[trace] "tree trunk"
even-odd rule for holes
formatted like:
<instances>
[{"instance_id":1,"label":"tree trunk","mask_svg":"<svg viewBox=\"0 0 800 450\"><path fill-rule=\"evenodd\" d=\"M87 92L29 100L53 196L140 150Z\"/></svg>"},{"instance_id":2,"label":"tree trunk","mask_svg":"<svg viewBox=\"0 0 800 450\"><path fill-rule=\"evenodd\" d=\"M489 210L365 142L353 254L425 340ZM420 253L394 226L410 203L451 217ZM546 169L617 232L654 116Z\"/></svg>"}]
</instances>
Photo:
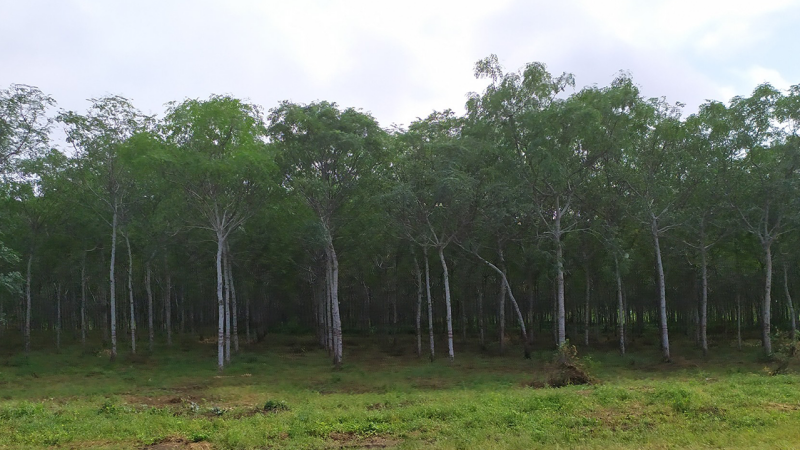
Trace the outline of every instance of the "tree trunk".
<instances>
[{"instance_id":1,"label":"tree trunk","mask_svg":"<svg viewBox=\"0 0 800 450\"><path fill-rule=\"evenodd\" d=\"M771 329L771 298L772 276L772 266L771 241L767 240L764 244L765 258L765 287L762 308L762 344L765 355L769 357L773 355L770 335Z\"/></svg>"},{"instance_id":2,"label":"tree trunk","mask_svg":"<svg viewBox=\"0 0 800 450\"><path fill-rule=\"evenodd\" d=\"M668 328L666 305L665 277L664 273L660 247L658 223L656 216L651 216L651 231L654 242L654 247L656 259L658 282L660 330L662 357L665 362L671 362L669 343Z\"/></svg>"},{"instance_id":3,"label":"tree trunk","mask_svg":"<svg viewBox=\"0 0 800 450\"><path fill-rule=\"evenodd\" d=\"M217 251L216 260L217 290L218 334L217 338L218 362L218 371L221 372L224 370L224 360L225 354L224 350L225 338L224 332L225 318L225 307L223 291L223 264L224 236L221 231L217 231Z\"/></svg>"},{"instance_id":4,"label":"tree trunk","mask_svg":"<svg viewBox=\"0 0 800 450\"><path fill-rule=\"evenodd\" d=\"M736 299L736 309L737 331L737 348L740 352L742 349L742 345L741 322L741 298L740 294L737 288Z\"/></svg>"},{"instance_id":5,"label":"tree trunk","mask_svg":"<svg viewBox=\"0 0 800 450\"><path fill-rule=\"evenodd\" d=\"M24 330L25 348L26 354L30 353L31 343L31 308L32 304L31 285L31 271L33 255L33 251L31 249L27 263L26 276L26 299L25 322Z\"/></svg>"},{"instance_id":6,"label":"tree trunk","mask_svg":"<svg viewBox=\"0 0 800 450\"><path fill-rule=\"evenodd\" d=\"M417 356L421 357L422 346L421 341L421 312L423 292L421 271L416 256L414 256L414 262L415 274L417 282L417 299L416 308L415 329L417 349Z\"/></svg>"},{"instance_id":7,"label":"tree trunk","mask_svg":"<svg viewBox=\"0 0 800 450\"><path fill-rule=\"evenodd\" d=\"M167 257L165 254L165 268L166 286L164 294L164 305L165 325L167 337L167 345L170 346L172 345L172 335L171 312L171 292L172 288L171 281L171 276L168 269L167 264Z\"/></svg>"},{"instance_id":8,"label":"tree trunk","mask_svg":"<svg viewBox=\"0 0 800 450\"><path fill-rule=\"evenodd\" d=\"M337 369L341 368L343 355L341 320L338 297L338 275L339 269L338 264L338 260L331 236L329 234L328 249L328 255L331 266L331 271L332 275L331 282L331 309L332 321L333 343L333 361L334 365Z\"/></svg>"},{"instance_id":9,"label":"tree trunk","mask_svg":"<svg viewBox=\"0 0 800 450\"><path fill-rule=\"evenodd\" d=\"M617 293L617 310L618 320L619 350L622 355L626 354L625 331L625 325L626 317L623 297L622 280L618 259L615 255L615 273Z\"/></svg>"},{"instance_id":10,"label":"tree trunk","mask_svg":"<svg viewBox=\"0 0 800 450\"><path fill-rule=\"evenodd\" d=\"M585 297L584 314L584 345L589 346L590 322L590 310L591 288L591 280L589 277L589 271L587 267L586 272Z\"/></svg>"},{"instance_id":11,"label":"tree trunk","mask_svg":"<svg viewBox=\"0 0 800 450\"><path fill-rule=\"evenodd\" d=\"M81 293L80 316L81 338L81 345L85 350L86 344L86 254L84 251L83 255L81 269Z\"/></svg>"},{"instance_id":12,"label":"tree trunk","mask_svg":"<svg viewBox=\"0 0 800 450\"><path fill-rule=\"evenodd\" d=\"M131 344L131 348L132 354L136 354L136 324L135 317L134 298L132 286L133 271L132 266L132 252L128 235L124 233L124 236L126 243L129 262L128 269L128 287L130 306L130 322Z\"/></svg>"},{"instance_id":13,"label":"tree trunk","mask_svg":"<svg viewBox=\"0 0 800 450\"><path fill-rule=\"evenodd\" d=\"M425 275L427 299L428 321L430 356L430 361L433 362L435 357L434 342L433 313L430 280L429 260L428 258L427 247L423 247L424 260L425 264Z\"/></svg>"},{"instance_id":14,"label":"tree trunk","mask_svg":"<svg viewBox=\"0 0 800 450\"><path fill-rule=\"evenodd\" d=\"M707 325L708 316L707 312L708 296L708 284L707 261L707 250L704 235L701 239L700 247L701 255L701 268L702 288L700 310L700 343L704 358L707 357L708 353Z\"/></svg>"},{"instance_id":15,"label":"tree trunk","mask_svg":"<svg viewBox=\"0 0 800 450\"><path fill-rule=\"evenodd\" d=\"M226 247L227 253L226 251L227 256L226 261L228 267L227 270L230 289L232 330L231 328L233 343L233 351L238 354L239 350L238 327L238 321L237 300L233 275L232 272L232 267L230 249L228 244Z\"/></svg>"},{"instance_id":16,"label":"tree trunk","mask_svg":"<svg viewBox=\"0 0 800 450\"><path fill-rule=\"evenodd\" d=\"M110 309L109 315L110 319L111 345L111 353L110 358L113 362L117 356L117 338L116 315L116 295L115 272L116 249L117 233L118 220L117 205L115 200L113 211L112 222L112 237L109 275L110 281L109 293Z\"/></svg>"},{"instance_id":17,"label":"tree trunk","mask_svg":"<svg viewBox=\"0 0 800 450\"><path fill-rule=\"evenodd\" d=\"M145 282L145 286L148 299L148 320L149 342L149 351L152 353L154 350L154 330L153 307L153 299L151 281L151 274L150 261L147 261L146 265Z\"/></svg>"},{"instance_id":18,"label":"tree trunk","mask_svg":"<svg viewBox=\"0 0 800 450\"><path fill-rule=\"evenodd\" d=\"M446 316L448 347L448 356L451 363L454 359L453 338L452 314L450 290L448 270L443 251L444 247L439 245L438 251L443 270L443 279L445 290Z\"/></svg>"},{"instance_id":19,"label":"tree trunk","mask_svg":"<svg viewBox=\"0 0 800 450\"><path fill-rule=\"evenodd\" d=\"M790 317L790 336L793 346L794 347L797 342L797 324L795 312L792 299L790 293L788 281L788 269L787 264L784 260L783 266L784 272L784 284L786 300L787 300L788 310Z\"/></svg>"},{"instance_id":20,"label":"tree trunk","mask_svg":"<svg viewBox=\"0 0 800 450\"><path fill-rule=\"evenodd\" d=\"M505 313L506 286L501 273L500 280L498 299L497 297L498 313L499 351L501 355L505 354L505 349L506 335L505 328L506 324Z\"/></svg>"},{"instance_id":21,"label":"tree trunk","mask_svg":"<svg viewBox=\"0 0 800 450\"><path fill-rule=\"evenodd\" d=\"M478 300L477 298L478 306L478 317L479 337L479 341L481 348L485 348L485 330L483 312L483 301L484 291L482 286L478 292Z\"/></svg>"},{"instance_id":22,"label":"tree trunk","mask_svg":"<svg viewBox=\"0 0 800 450\"><path fill-rule=\"evenodd\" d=\"M557 341L556 343L559 348L566 340L565 323L565 287L563 257L563 246L561 240L562 231L561 228L561 218L562 212L557 199L556 208L556 216L554 222L554 231L553 235L556 248L557 287Z\"/></svg>"},{"instance_id":23,"label":"tree trunk","mask_svg":"<svg viewBox=\"0 0 800 450\"><path fill-rule=\"evenodd\" d=\"M231 361L231 293L229 267L230 268L228 259L229 257L226 243L223 253L223 272L224 294L224 299L225 303L224 307L225 317L225 331L224 335L225 343L225 361L228 365Z\"/></svg>"},{"instance_id":24,"label":"tree trunk","mask_svg":"<svg viewBox=\"0 0 800 450\"><path fill-rule=\"evenodd\" d=\"M57 352L60 353L61 347L61 325L62 321L61 306L62 301L61 296L61 288L60 284L56 286L57 313L56 322L56 342Z\"/></svg>"}]
</instances>

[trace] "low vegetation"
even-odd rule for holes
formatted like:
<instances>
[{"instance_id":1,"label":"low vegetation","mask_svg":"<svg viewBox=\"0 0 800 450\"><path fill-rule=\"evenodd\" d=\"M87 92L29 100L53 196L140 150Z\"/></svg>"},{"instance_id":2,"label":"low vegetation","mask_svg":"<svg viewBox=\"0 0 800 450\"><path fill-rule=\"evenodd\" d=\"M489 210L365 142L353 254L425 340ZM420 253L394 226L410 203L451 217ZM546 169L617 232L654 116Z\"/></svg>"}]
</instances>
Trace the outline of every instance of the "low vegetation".
<instances>
[{"instance_id":1,"label":"low vegetation","mask_svg":"<svg viewBox=\"0 0 800 450\"><path fill-rule=\"evenodd\" d=\"M217 348L186 337L177 351L157 347L155 353L120 357L113 364L101 351L82 351L78 345L66 347L59 353L41 351L25 356L7 350L0 358L0 448L211 449L414 448L463 449L484 448L790 448L800 440L800 392L796 358L787 356L789 363L779 374L771 375L777 363L764 363L757 340L745 340L744 351L719 343L707 359L688 342L675 342L673 363L660 361L657 342L635 341L625 357L603 347L566 349L567 357L552 351L534 351L530 360L516 353L497 356L495 349L462 344L462 356L451 363L444 357L432 362L414 355L411 336L396 341L383 337L345 338L348 359L340 370L332 370L329 357L311 337L269 336L264 344L246 347L222 376L207 361ZM590 374L592 383L557 387L548 385L566 367Z\"/></svg>"}]
</instances>

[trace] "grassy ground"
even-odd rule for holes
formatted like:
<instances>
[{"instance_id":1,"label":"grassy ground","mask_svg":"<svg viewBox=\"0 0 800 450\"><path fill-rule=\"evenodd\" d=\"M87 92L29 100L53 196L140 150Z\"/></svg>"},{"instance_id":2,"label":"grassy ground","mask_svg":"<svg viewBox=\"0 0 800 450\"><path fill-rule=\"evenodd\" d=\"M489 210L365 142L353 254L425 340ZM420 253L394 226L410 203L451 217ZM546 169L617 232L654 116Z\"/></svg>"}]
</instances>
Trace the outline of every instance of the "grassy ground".
<instances>
[{"instance_id":1,"label":"grassy ground","mask_svg":"<svg viewBox=\"0 0 800 450\"><path fill-rule=\"evenodd\" d=\"M479 449L596 448L800 448L800 377L792 365L786 374L769 376L754 343L741 352L723 345L712 349L713 356L704 360L687 344L673 343L674 363L659 363L657 345L634 347L632 354L622 357L607 349L579 349L583 364L599 383L590 386L542 387L552 370L553 352L543 351L526 361L514 350L500 358L472 348L458 353L454 364L441 357L432 363L414 357L409 341L393 347L386 338L345 339L346 363L341 371L332 370L328 356L307 337L270 337L271 342L245 349L222 376L215 371L215 346L186 341L151 355L123 356L111 364L103 352L84 352L76 345L57 353L38 351L25 358L7 351L0 356L0 448L298 449L321 448Z\"/></svg>"}]
</instances>

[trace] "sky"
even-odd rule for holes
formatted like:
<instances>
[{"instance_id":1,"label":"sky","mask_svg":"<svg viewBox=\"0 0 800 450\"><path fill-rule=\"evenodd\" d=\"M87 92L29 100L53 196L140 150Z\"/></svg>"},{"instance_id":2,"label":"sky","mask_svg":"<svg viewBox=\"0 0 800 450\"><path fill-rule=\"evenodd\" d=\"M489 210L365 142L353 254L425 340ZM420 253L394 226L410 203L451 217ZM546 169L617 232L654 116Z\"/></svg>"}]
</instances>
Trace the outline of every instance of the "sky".
<instances>
[{"instance_id":1,"label":"sky","mask_svg":"<svg viewBox=\"0 0 800 450\"><path fill-rule=\"evenodd\" d=\"M303 103L324 100L370 112L383 126L405 125L436 110L451 109L462 113L469 92L481 92L488 82L474 78L474 62L495 53L507 71L520 70L527 62L544 62L552 74L567 72L575 75L576 87L608 85L621 70L630 73L645 95L685 103L684 114L694 113L705 100L729 101L735 95L749 95L757 85L766 81L781 89L800 83L800 58L796 57L800 33L800 0L564 0L560 1L520 0L470 1L308 0L0 0L0 90L15 82L36 86L56 100L60 108L82 112L89 107L88 99L113 94L125 96L146 114L162 114L166 102L226 93L262 106L266 112L283 100Z\"/></svg>"}]
</instances>

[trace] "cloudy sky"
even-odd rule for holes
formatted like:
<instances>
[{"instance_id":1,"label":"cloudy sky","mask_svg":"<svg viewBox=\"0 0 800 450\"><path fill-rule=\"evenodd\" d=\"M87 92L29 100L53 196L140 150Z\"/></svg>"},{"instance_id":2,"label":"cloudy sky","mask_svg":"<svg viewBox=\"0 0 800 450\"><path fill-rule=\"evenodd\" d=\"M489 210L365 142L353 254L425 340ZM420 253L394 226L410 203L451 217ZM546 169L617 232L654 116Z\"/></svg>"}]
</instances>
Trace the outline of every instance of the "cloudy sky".
<instances>
[{"instance_id":1,"label":"cloudy sky","mask_svg":"<svg viewBox=\"0 0 800 450\"><path fill-rule=\"evenodd\" d=\"M619 70L629 71L647 96L666 96L670 102L684 102L688 114L706 99L727 100L736 95L748 95L757 84L767 81L780 88L800 83L800 59L796 55L800 37L800 0L561 0L424 1L198 0L0 0L0 89L12 83L34 84L57 100L61 108L82 111L89 105L86 99L111 94L125 95L146 113L161 113L165 102L187 98L204 98L213 93L234 95L269 108L286 99L302 103L325 99L371 112L383 125L406 124L437 109L462 110L468 92L482 90L486 82L473 79L474 62L495 52L507 70L517 70L527 62L542 61L553 73L572 72L579 86L608 84Z\"/></svg>"}]
</instances>

